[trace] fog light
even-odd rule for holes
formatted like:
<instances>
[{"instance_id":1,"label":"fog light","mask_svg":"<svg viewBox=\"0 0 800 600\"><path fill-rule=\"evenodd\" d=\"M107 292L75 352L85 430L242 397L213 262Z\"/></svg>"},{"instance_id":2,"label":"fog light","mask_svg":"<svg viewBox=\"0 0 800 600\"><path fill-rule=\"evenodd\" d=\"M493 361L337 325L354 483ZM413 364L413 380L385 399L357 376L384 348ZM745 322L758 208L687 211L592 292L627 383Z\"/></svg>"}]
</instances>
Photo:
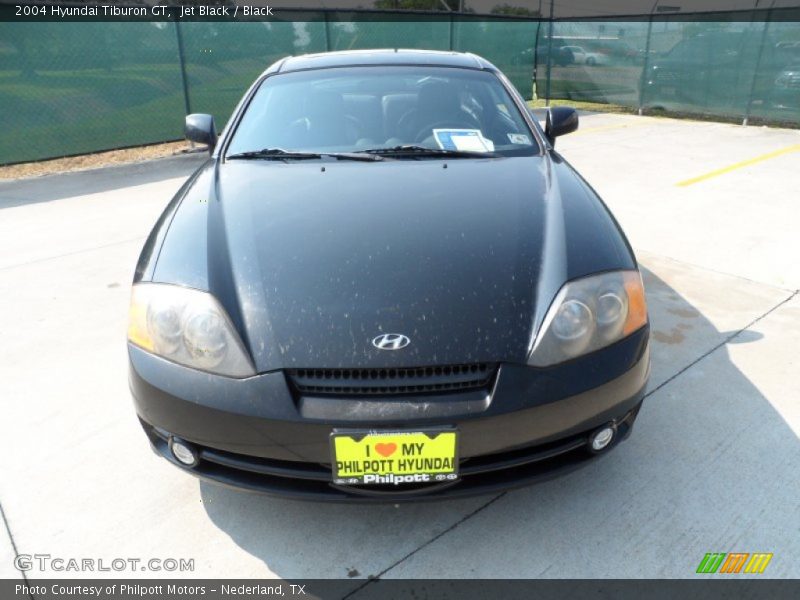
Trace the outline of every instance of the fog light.
<instances>
[{"instance_id":1,"label":"fog light","mask_svg":"<svg viewBox=\"0 0 800 600\"><path fill-rule=\"evenodd\" d=\"M616 434L616 428L614 424L609 424L603 426L597 430L590 436L589 445L590 450L595 453L598 453L607 448L614 439Z\"/></svg>"},{"instance_id":2,"label":"fog light","mask_svg":"<svg viewBox=\"0 0 800 600\"><path fill-rule=\"evenodd\" d=\"M170 450L173 455L181 464L192 467L196 465L198 461L198 456L194 449L186 442L178 438L170 437L169 446Z\"/></svg>"}]
</instances>

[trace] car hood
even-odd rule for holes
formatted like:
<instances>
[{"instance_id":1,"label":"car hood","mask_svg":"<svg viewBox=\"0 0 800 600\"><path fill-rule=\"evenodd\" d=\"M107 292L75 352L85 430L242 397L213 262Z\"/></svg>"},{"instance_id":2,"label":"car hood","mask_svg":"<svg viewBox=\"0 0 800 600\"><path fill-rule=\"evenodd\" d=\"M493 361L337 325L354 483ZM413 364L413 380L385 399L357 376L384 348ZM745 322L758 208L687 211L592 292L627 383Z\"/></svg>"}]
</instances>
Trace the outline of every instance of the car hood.
<instances>
[{"instance_id":1,"label":"car hood","mask_svg":"<svg viewBox=\"0 0 800 600\"><path fill-rule=\"evenodd\" d=\"M176 214L160 256L154 279L210 289L226 307L252 354L259 372L280 368L415 366L525 360L533 331L561 284L569 277L566 218L553 161L547 157L443 160L402 160L371 163L306 161L300 162L247 161L211 162L196 178ZM411 340L407 347L394 351L376 349L371 341L381 333L401 333ZM577 176L570 176L571 194L588 197ZM192 241L183 244L169 237Z\"/></svg>"}]
</instances>

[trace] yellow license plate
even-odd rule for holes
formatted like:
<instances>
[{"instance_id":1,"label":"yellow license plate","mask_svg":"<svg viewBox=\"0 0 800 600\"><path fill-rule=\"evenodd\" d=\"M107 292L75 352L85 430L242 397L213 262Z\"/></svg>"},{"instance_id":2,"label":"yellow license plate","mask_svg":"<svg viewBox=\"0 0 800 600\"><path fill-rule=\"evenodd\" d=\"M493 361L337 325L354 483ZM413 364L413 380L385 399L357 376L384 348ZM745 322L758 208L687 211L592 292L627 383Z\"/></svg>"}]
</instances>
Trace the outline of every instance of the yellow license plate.
<instances>
[{"instance_id":1,"label":"yellow license plate","mask_svg":"<svg viewBox=\"0 0 800 600\"><path fill-rule=\"evenodd\" d=\"M432 483L458 480L457 430L453 429L409 432L398 431L376 432L335 430L331 435L333 482L342 485L360 485Z\"/></svg>"}]
</instances>

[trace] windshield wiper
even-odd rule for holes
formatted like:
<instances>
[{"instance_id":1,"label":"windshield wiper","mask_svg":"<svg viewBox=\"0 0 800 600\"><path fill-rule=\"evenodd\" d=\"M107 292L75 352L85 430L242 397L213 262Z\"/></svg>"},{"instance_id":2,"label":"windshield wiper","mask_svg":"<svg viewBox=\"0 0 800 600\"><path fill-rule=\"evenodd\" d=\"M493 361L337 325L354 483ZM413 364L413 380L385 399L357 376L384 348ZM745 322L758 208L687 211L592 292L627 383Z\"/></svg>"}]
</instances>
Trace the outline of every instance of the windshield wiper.
<instances>
[{"instance_id":1,"label":"windshield wiper","mask_svg":"<svg viewBox=\"0 0 800 600\"><path fill-rule=\"evenodd\" d=\"M343 152L339 153L322 153L323 156L331 157L342 160L348 160L372 162L384 160L385 159L381 156L369 154L365 154L358 152Z\"/></svg>"},{"instance_id":2,"label":"windshield wiper","mask_svg":"<svg viewBox=\"0 0 800 600\"><path fill-rule=\"evenodd\" d=\"M283 160L294 159L299 160L318 159L324 157L330 157L342 160L349 160L370 162L383 160L383 156L371 155L367 155L359 153L318 153L289 151L279 148L266 148L261 150L244 152L228 155L226 159L251 159L274 160Z\"/></svg>"},{"instance_id":3,"label":"windshield wiper","mask_svg":"<svg viewBox=\"0 0 800 600\"><path fill-rule=\"evenodd\" d=\"M360 152L377 155L391 156L395 157L402 156L420 157L427 156L439 156L457 158L489 158L499 156L495 152L485 151L477 151L455 150L432 148L416 145L401 145L387 148L376 148L359 151Z\"/></svg>"},{"instance_id":4,"label":"windshield wiper","mask_svg":"<svg viewBox=\"0 0 800 600\"><path fill-rule=\"evenodd\" d=\"M297 152L289 151L279 148L263 148L265 149L244 152L227 155L225 159L262 159L266 160L303 159L317 159L322 157L317 153Z\"/></svg>"}]
</instances>

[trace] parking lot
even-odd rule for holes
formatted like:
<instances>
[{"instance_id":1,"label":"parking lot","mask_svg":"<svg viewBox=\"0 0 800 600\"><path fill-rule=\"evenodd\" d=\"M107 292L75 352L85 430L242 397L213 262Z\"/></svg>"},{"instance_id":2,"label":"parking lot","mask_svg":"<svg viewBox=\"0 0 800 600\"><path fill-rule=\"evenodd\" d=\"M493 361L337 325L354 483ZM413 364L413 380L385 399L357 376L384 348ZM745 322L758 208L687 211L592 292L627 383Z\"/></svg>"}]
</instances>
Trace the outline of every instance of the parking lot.
<instances>
[{"instance_id":1,"label":"parking lot","mask_svg":"<svg viewBox=\"0 0 800 600\"><path fill-rule=\"evenodd\" d=\"M19 553L109 560L120 557L195 559L195 572L128 574L134 576L344 578L357 591L367 578L691 577L706 552L770 552L775 554L763 577L800 577L800 363L800 241L800 131L623 115L583 114L579 131L558 141L558 149L600 193L625 229L643 267L652 323L652 375L648 395L631 438L606 457L575 473L534 487L474 499L399 506L350 506L291 502L242 493L202 483L153 456L136 419L128 391L125 334L130 283L136 257L155 218L202 157L197 155L126 167L0 183L0 403L0 501L9 531L0 531L0 577L14 577L13 555ZM88 575L32 571L29 578Z\"/></svg>"}]
</instances>

